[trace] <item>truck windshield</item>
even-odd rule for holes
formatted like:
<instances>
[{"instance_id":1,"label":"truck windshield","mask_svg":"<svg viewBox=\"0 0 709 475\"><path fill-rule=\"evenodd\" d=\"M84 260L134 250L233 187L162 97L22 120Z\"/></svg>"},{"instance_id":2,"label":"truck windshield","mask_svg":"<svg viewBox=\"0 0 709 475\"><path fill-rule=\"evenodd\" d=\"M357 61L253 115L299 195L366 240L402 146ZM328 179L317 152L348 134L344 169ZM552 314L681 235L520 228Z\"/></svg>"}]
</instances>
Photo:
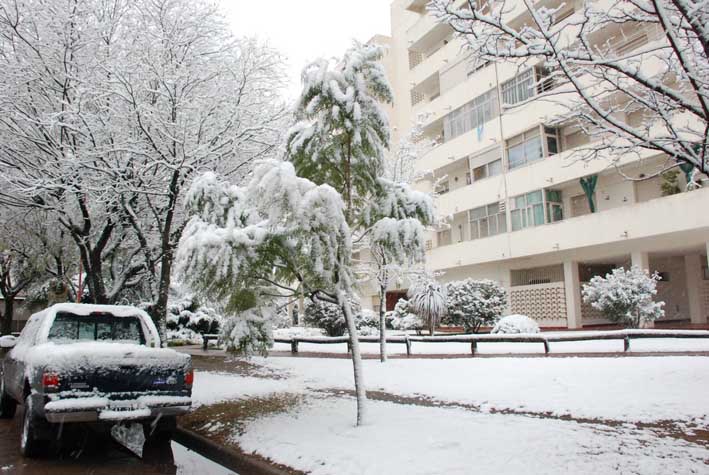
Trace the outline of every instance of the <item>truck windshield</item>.
<instances>
[{"instance_id":1,"label":"truck windshield","mask_svg":"<svg viewBox=\"0 0 709 475\"><path fill-rule=\"evenodd\" d=\"M79 341L109 341L145 344L145 339L139 317L118 317L108 313L92 314L88 316L84 315L78 315L66 312L59 312L56 316L48 335L48 341L69 343Z\"/></svg>"}]
</instances>

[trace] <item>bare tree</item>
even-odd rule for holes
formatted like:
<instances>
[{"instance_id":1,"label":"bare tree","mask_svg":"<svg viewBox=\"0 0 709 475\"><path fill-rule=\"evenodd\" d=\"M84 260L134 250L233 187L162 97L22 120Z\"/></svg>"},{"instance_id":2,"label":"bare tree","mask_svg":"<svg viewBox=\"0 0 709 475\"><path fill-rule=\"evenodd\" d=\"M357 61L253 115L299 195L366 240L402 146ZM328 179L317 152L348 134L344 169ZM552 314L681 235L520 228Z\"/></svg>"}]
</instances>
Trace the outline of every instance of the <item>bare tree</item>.
<instances>
[{"instance_id":1,"label":"bare tree","mask_svg":"<svg viewBox=\"0 0 709 475\"><path fill-rule=\"evenodd\" d=\"M553 7L530 0L516 1L468 0L462 8L456 8L453 0L432 0L428 8L439 20L448 24L464 39L472 57L481 64L485 62L509 62L521 68L539 67L533 96L516 104L521 105L539 99L554 101L562 106L563 112L550 119L550 124L577 124L592 140L577 153L583 160L601 156L616 159L624 154L659 153L670 158L658 173L677 165L707 173L709 168L709 9L704 0L634 0L606 2L580 1L554 3Z\"/></svg>"}]
</instances>

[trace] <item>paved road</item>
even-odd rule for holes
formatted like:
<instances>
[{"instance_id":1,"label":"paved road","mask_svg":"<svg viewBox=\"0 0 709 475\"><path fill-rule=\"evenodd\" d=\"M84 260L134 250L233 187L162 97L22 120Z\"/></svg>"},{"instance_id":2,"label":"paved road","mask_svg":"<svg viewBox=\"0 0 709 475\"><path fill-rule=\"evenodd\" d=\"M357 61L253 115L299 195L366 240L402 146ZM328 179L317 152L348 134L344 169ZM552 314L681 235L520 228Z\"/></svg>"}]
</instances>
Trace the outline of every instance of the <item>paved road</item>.
<instances>
[{"instance_id":1,"label":"paved road","mask_svg":"<svg viewBox=\"0 0 709 475\"><path fill-rule=\"evenodd\" d=\"M189 475L193 474L206 475L225 475L234 473L173 442L145 449L143 460L137 457L111 439L110 435L86 428L65 433L60 447L48 447L40 458L26 459L19 454L19 438L22 410L20 406L14 420L0 420L0 475L12 474L27 475L72 475L76 474L105 475L127 474L136 475Z\"/></svg>"},{"instance_id":2,"label":"paved road","mask_svg":"<svg viewBox=\"0 0 709 475\"><path fill-rule=\"evenodd\" d=\"M149 451L145 460L141 460L112 440L109 435L86 429L73 431L63 438L61 447L47 448L42 456L36 459L24 459L19 452L19 436L22 417L22 409L18 407L18 412L13 420L0 420L0 475L11 474L33 475L44 474L60 474L64 475L81 474L109 474L114 475L125 471L131 474L179 474L175 465L171 446L167 444Z\"/></svg>"}]
</instances>

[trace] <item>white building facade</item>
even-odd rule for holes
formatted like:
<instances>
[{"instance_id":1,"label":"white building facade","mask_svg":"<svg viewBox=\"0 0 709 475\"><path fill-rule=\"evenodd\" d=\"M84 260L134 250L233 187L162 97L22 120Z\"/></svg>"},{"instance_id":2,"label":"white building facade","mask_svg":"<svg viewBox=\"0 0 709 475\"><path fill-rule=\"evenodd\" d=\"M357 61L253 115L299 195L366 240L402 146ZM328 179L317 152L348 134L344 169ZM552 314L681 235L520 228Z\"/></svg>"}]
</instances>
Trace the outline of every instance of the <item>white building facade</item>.
<instances>
[{"instance_id":1,"label":"white building facade","mask_svg":"<svg viewBox=\"0 0 709 475\"><path fill-rule=\"evenodd\" d=\"M522 106L510 107L554 86L539 80L546 74L541 65L521 68L508 64L473 64L449 26L438 23L425 9L426 0L395 0L391 6L392 37L372 39L389 47L385 60L396 102L390 112L395 141L406 132L419 114L425 114L425 135L436 145L417 161L417 168L427 176L415 186L437 192L438 213L448 217L449 227L431 233L426 265L432 271L443 271L442 281L487 277L503 283L509 291L509 312L527 314L546 328L576 328L608 323L600 314L582 302L581 286L595 275L604 275L614 267L636 265L661 274L657 299L665 302L666 322L706 324L709 313L709 182L701 190L685 191L685 180L681 173L678 182L679 193L668 194L663 176L635 181L626 178L652 176L666 157L653 155L620 157L583 162L574 159L573 151L590 140L575 126L550 128L545 122L557 112L558 104L536 100ZM631 50L652 39L653 31L609 32L608 38L621 38L614 47ZM391 307L403 290L393 288L386 307ZM376 307L379 299L371 292L362 302ZM567 2L572 15L575 3ZM630 115L625 120L641 120Z\"/></svg>"}]
</instances>

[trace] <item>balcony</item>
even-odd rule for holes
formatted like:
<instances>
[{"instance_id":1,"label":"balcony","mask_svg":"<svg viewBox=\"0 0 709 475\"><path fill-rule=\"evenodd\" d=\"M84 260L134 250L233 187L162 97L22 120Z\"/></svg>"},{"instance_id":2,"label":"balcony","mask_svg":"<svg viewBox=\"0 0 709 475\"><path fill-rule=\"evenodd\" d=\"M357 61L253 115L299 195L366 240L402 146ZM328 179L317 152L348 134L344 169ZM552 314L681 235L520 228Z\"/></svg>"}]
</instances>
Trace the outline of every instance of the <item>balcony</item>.
<instances>
[{"instance_id":1,"label":"balcony","mask_svg":"<svg viewBox=\"0 0 709 475\"><path fill-rule=\"evenodd\" d=\"M584 259L583 249L601 245L608 247L608 252L624 253L637 247L637 243L643 239L652 238L665 242L670 246L680 244L689 240L706 241L709 230L709 214L705 212L709 202L709 189L700 189L601 211L553 223L502 234L491 237L434 248L427 258L435 271L467 265L474 265L515 258L527 258L537 255L564 253L579 259Z\"/></svg>"}]
</instances>

